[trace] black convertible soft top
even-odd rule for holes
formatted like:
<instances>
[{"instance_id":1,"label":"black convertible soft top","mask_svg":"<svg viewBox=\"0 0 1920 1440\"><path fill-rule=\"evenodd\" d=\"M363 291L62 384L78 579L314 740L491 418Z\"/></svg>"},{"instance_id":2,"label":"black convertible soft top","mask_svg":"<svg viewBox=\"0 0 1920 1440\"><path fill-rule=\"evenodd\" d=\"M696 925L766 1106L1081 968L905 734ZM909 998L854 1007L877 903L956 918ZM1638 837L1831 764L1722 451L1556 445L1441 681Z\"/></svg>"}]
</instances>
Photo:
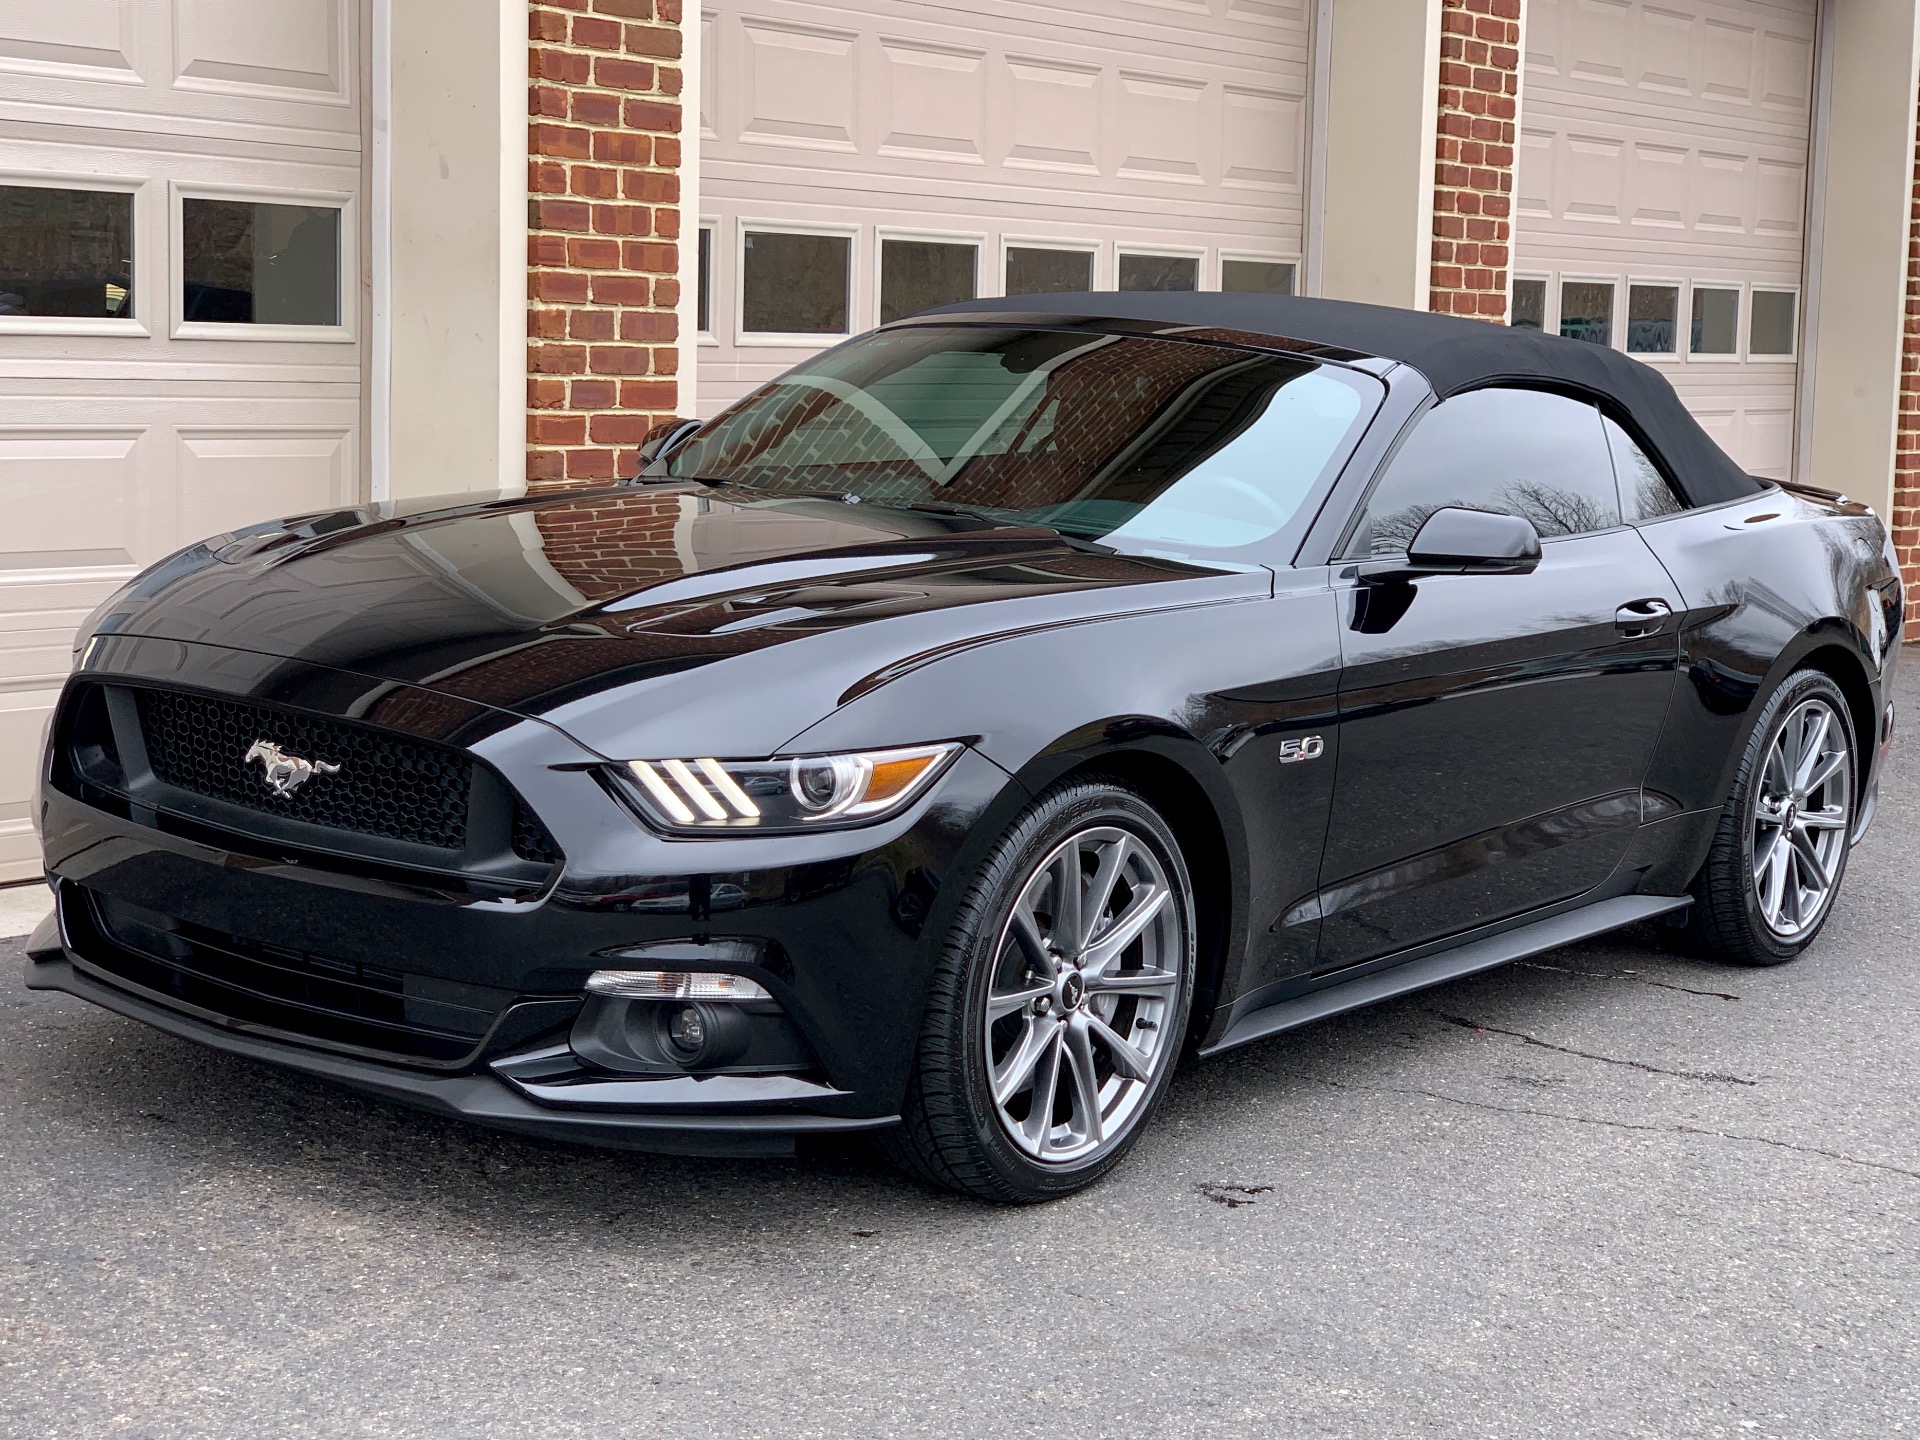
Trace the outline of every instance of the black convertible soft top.
<instances>
[{"instance_id":1,"label":"black convertible soft top","mask_svg":"<svg viewBox=\"0 0 1920 1440\"><path fill-rule=\"evenodd\" d=\"M981 299L939 309L918 317L996 314L1032 318L1133 321L1159 326L1219 329L1295 342L1290 348L1323 347L1400 361L1422 372L1440 398L1501 383L1536 383L1586 396L1603 406L1647 447L1692 504L1710 504L1757 494L1767 484L1748 475L1704 432L1661 373L1610 348L1522 329L1411 310L1333 300L1210 292L1099 292Z\"/></svg>"}]
</instances>

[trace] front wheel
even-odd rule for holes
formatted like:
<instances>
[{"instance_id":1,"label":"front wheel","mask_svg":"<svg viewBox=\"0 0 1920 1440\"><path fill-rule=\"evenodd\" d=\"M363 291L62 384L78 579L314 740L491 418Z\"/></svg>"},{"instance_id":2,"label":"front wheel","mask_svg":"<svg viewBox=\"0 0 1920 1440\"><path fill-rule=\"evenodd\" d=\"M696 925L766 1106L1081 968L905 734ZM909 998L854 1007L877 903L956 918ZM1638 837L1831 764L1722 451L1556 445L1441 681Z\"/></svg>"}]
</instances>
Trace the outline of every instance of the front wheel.
<instances>
[{"instance_id":1,"label":"front wheel","mask_svg":"<svg viewBox=\"0 0 1920 1440\"><path fill-rule=\"evenodd\" d=\"M1044 794L996 845L967 896L938 966L900 1130L889 1141L896 1159L924 1181L1005 1203L1032 1203L1072 1193L1090 1185L1120 1162L1160 1100L1184 1038L1194 983L1196 946L1192 887L1171 828L1141 796L1114 783L1075 780Z\"/></svg>"},{"instance_id":2,"label":"front wheel","mask_svg":"<svg viewBox=\"0 0 1920 1440\"><path fill-rule=\"evenodd\" d=\"M1822 672L1809 670L1792 675L1768 702L1750 738L1705 866L1696 882L1690 928L1709 953L1741 965L1775 965L1795 958L1812 942L1828 918L1846 868L1853 824L1857 762L1856 742L1846 701L1836 684Z\"/></svg>"}]
</instances>

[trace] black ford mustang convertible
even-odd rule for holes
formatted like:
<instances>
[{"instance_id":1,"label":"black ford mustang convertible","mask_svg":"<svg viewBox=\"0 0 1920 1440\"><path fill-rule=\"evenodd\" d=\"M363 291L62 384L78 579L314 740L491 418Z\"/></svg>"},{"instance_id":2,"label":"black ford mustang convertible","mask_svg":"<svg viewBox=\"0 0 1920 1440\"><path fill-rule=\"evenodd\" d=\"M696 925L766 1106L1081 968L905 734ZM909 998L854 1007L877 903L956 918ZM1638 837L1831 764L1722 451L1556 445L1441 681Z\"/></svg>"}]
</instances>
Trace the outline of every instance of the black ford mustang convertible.
<instances>
[{"instance_id":1,"label":"black ford mustang convertible","mask_svg":"<svg viewBox=\"0 0 1920 1440\"><path fill-rule=\"evenodd\" d=\"M445 1113L527 1132L660 1150L777 1155L822 1132L871 1132L920 1177L998 1201L1038 1201L1094 1182L1138 1139L1183 1052L1203 1055L1630 923L1658 918L1734 963L1789 961L1818 935L1874 807L1904 595L1882 522L1844 496L1750 479L1712 443L1656 372L1609 350L1519 330L1333 302L1218 296L1081 295L974 303L882 328L811 361L706 423L663 432L630 483L517 501L346 510L252 528L192 546L141 575L91 617L49 735L39 815L58 914L29 944L29 978L181 1035Z\"/></svg>"}]
</instances>

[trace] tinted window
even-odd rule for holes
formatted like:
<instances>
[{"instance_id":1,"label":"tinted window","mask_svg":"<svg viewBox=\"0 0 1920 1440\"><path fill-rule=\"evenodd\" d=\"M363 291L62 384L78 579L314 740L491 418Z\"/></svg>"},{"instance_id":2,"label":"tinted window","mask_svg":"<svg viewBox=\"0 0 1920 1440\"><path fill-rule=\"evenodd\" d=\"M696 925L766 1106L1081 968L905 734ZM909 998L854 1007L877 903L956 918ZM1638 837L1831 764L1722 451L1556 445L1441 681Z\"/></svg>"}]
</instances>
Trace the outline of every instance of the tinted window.
<instances>
[{"instance_id":1,"label":"tinted window","mask_svg":"<svg viewBox=\"0 0 1920 1440\"><path fill-rule=\"evenodd\" d=\"M182 201L182 316L186 321L335 327L341 323L341 211L337 208L189 198Z\"/></svg>"},{"instance_id":2,"label":"tinted window","mask_svg":"<svg viewBox=\"0 0 1920 1440\"><path fill-rule=\"evenodd\" d=\"M1292 263L1228 259L1222 261L1222 290L1226 292L1270 294L1291 296L1295 293L1296 269Z\"/></svg>"},{"instance_id":3,"label":"tinted window","mask_svg":"<svg viewBox=\"0 0 1920 1440\"><path fill-rule=\"evenodd\" d=\"M995 327L927 326L869 335L809 362L739 402L666 462L670 473L725 481L773 496L855 496L870 505L967 511L997 519L1046 525L1138 554L1228 550L1265 541L1293 520L1311 490L1348 451L1383 392L1372 378L1289 356L1145 338Z\"/></svg>"},{"instance_id":4,"label":"tinted window","mask_svg":"<svg viewBox=\"0 0 1920 1440\"><path fill-rule=\"evenodd\" d=\"M742 285L742 327L745 332L777 334L844 334L849 330L851 238L846 236L759 231L746 233L743 244Z\"/></svg>"},{"instance_id":5,"label":"tinted window","mask_svg":"<svg viewBox=\"0 0 1920 1440\"><path fill-rule=\"evenodd\" d=\"M1119 290L1127 292L1184 292L1198 290L1199 261L1196 257L1120 254L1118 261Z\"/></svg>"},{"instance_id":6,"label":"tinted window","mask_svg":"<svg viewBox=\"0 0 1920 1440\"><path fill-rule=\"evenodd\" d=\"M1650 519L1679 512L1687 508L1652 461L1621 427L1611 420L1603 418L1603 425L1614 462L1624 518L1628 521Z\"/></svg>"},{"instance_id":7,"label":"tinted window","mask_svg":"<svg viewBox=\"0 0 1920 1440\"><path fill-rule=\"evenodd\" d=\"M1082 250L1066 250L1011 246L1006 253L1004 293L1009 297L1045 293L1090 291L1093 284L1093 253Z\"/></svg>"},{"instance_id":8,"label":"tinted window","mask_svg":"<svg viewBox=\"0 0 1920 1440\"><path fill-rule=\"evenodd\" d=\"M880 316L883 325L928 309L972 299L976 293L978 247L970 244L898 239L883 239Z\"/></svg>"},{"instance_id":9,"label":"tinted window","mask_svg":"<svg viewBox=\"0 0 1920 1440\"><path fill-rule=\"evenodd\" d=\"M1692 317L1690 352L1697 355L1734 355L1737 350L1738 318L1740 291L1730 288L1695 286L1692 296Z\"/></svg>"},{"instance_id":10,"label":"tinted window","mask_svg":"<svg viewBox=\"0 0 1920 1440\"><path fill-rule=\"evenodd\" d=\"M1672 355L1677 350L1679 291L1677 286L1647 285L1630 285L1627 333L1627 348L1630 353Z\"/></svg>"},{"instance_id":11,"label":"tinted window","mask_svg":"<svg viewBox=\"0 0 1920 1440\"><path fill-rule=\"evenodd\" d=\"M1510 325L1514 327L1541 331L1544 327L1547 281L1538 279L1517 279L1513 281Z\"/></svg>"},{"instance_id":12,"label":"tinted window","mask_svg":"<svg viewBox=\"0 0 1920 1440\"><path fill-rule=\"evenodd\" d=\"M1621 523L1613 466L1597 409L1559 396L1515 388L1471 392L1443 403L1420 420L1377 485L1348 553L1352 555L1400 553L1433 510L1453 505L1527 517L1543 538L1607 529Z\"/></svg>"},{"instance_id":13,"label":"tinted window","mask_svg":"<svg viewBox=\"0 0 1920 1440\"><path fill-rule=\"evenodd\" d=\"M129 194L20 186L0 186L0 315L110 318L133 315L132 276L133 197Z\"/></svg>"}]
</instances>

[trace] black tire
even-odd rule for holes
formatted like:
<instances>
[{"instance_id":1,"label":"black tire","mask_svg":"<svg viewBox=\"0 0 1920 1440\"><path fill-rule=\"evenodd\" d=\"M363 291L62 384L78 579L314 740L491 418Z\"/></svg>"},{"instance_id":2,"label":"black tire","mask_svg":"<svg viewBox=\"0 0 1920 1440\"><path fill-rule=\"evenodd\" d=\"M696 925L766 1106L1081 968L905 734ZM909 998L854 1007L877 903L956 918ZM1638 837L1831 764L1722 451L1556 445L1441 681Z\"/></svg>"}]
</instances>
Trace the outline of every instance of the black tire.
<instances>
[{"instance_id":1,"label":"black tire","mask_svg":"<svg viewBox=\"0 0 1920 1440\"><path fill-rule=\"evenodd\" d=\"M1124 1158L1160 1104L1186 1034L1196 966L1193 890L1177 840L1169 826L1141 796L1111 779L1085 778L1064 782L1038 798L995 845L963 900L936 969L900 1126L882 1139L892 1158L912 1175L935 1186L1005 1204L1036 1203L1075 1193L1097 1182ZM1112 971L1096 972L1099 935L1116 933L1097 918L1082 926L1083 942L1093 980L1073 996L1066 978L1076 961L1034 967L1014 921L1015 904L1028 895L1023 913L1041 918L1050 946L1056 921L1033 902L1036 889L1070 864L1093 892L1110 863L1160 877L1110 885L1113 899L1099 912L1122 919L1146 909L1163 879L1166 895L1143 934L1116 953ZM1073 1093L1058 1103L1051 1086L1044 1121L1039 1120L1038 1078L1028 1092L1025 1126L1008 1115L1022 1096L996 1102L991 1085L996 1045L1006 1045L1001 1063L1011 1075L1016 1050L1058 1025L1054 1065ZM1097 1068L1101 1053L1108 1063L1104 1079L1095 1079L1093 1111L1100 1114L1106 1085L1128 1097L1125 1124L1082 1157L1043 1158L1059 1130L1073 1141L1072 1122L1087 1109L1077 1079L1082 1061ZM1115 1067L1116 1051L1076 1050L1067 1035L1074 1023L1087 1035L1094 1018L1156 1044L1151 1078L1134 1080ZM1162 1003L1104 993L1101 977L1153 976L1172 992ZM1026 984L1056 988L990 1022L989 993L1001 1008ZM1055 1127L1055 1103L1065 1104L1067 1120ZM1173 962L1148 965L1145 955ZM995 1038L1015 1030L1018 1040Z\"/></svg>"},{"instance_id":2,"label":"black tire","mask_svg":"<svg viewBox=\"0 0 1920 1440\"><path fill-rule=\"evenodd\" d=\"M1846 698L1831 677L1817 670L1802 670L1791 675L1767 701L1750 735L1706 860L1692 887L1694 902L1687 921L1693 946L1724 962L1749 966L1769 966L1787 963L1802 954L1823 929L1844 877L1855 812L1859 751ZM1759 807L1773 804L1768 794L1768 761L1786 726L1811 703L1825 706L1847 754L1845 786L1845 818L1827 872L1831 878L1822 899L1786 933L1770 922L1763 903L1762 882L1756 878L1755 833Z\"/></svg>"}]
</instances>

